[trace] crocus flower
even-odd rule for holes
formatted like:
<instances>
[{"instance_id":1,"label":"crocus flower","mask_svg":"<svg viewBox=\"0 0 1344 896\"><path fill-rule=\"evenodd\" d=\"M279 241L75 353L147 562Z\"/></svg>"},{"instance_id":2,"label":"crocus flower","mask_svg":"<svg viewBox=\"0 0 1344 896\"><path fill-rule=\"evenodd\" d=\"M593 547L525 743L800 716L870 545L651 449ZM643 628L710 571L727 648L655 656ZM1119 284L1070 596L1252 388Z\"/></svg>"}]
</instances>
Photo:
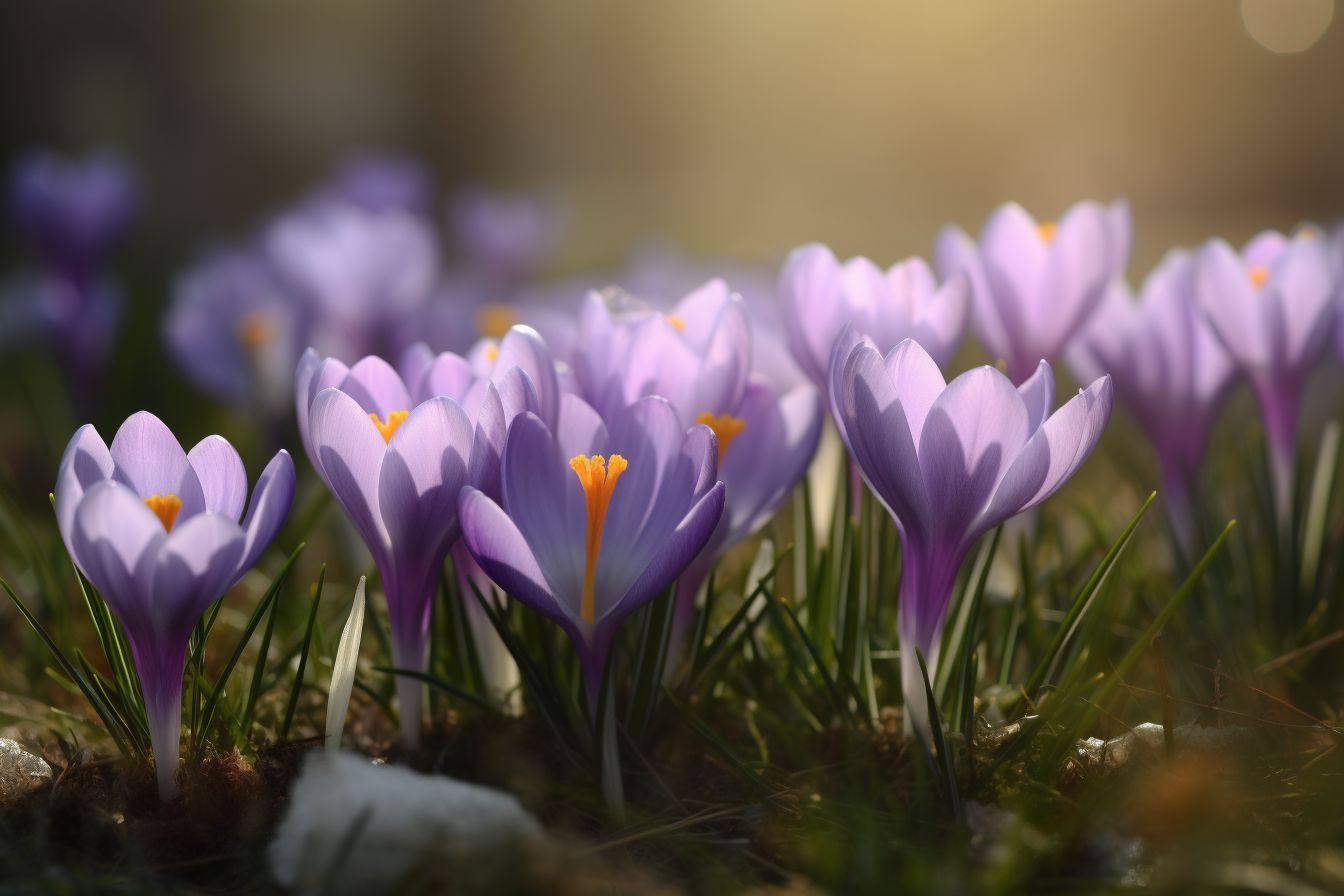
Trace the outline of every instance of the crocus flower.
<instances>
[{"instance_id":1,"label":"crocus flower","mask_svg":"<svg viewBox=\"0 0 1344 896\"><path fill-rule=\"evenodd\" d=\"M1053 381L1049 365L1044 360L1020 388L992 366L977 367L946 383L934 360L913 340L904 340L884 358L871 342L848 331L838 339L831 366L831 401L838 429L867 483L894 518L902 546L899 633L907 729L928 738L930 717L914 651L923 651L932 675L937 667L940 637L957 573L973 544L986 532L1051 495L1075 472L1096 444L1112 407L1110 377L1099 378L1052 415Z\"/></svg>"},{"instance_id":2,"label":"crocus flower","mask_svg":"<svg viewBox=\"0 0 1344 896\"><path fill-rule=\"evenodd\" d=\"M582 401L569 394L564 398L559 429L554 432L532 413L520 414L510 427L502 462L501 497L498 502L474 487L462 490L458 510L465 542L475 560L507 594L561 625L578 652L589 701L595 704L612 641L623 619L666 589L704 547L723 512L724 486L715 480L717 446L709 428L700 425L685 431L668 402L656 397L642 399L620 413L609 430Z\"/></svg>"},{"instance_id":3,"label":"crocus flower","mask_svg":"<svg viewBox=\"0 0 1344 896\"><path fill-rule=\"evenodd\" d=\"M817 387L825 390L831 350L841 331L849 325L887 352L904 338L915 338L940 365L949 363L963 335L969 311L970 287L965 274L958 272L944 273L945 281L939 285L928 265L917 256L893 265L885 271L865 257L856 257L840 263L828 247L813 243L794 250L787 259L780 275L779 295L782 321L794 358Z\"/></svg>"},{"instance_id":4,"label":"crocus flower","mask_svg":"<svg viewBox=\"0 0 1344 896\"><path fill-rule=\"evenodd\" d=\"M1021 383L1034 373L1038 359L1055 360L1103 297L1110 281L1125 272L1133 232L1128 206L1121 201L1108 206L1083 201L1069 208L1058 222L1038 222L1017 203L1001 205L986 221L978 246L961 229L948 226L938 236L935 252L936 267L943 278L962 270L970 276L974 312L971 320L983 345L997 358L1003 360L1014 383Z\"/></svg>"},{"instance_id":5,"label":"crocus flower","mask_svg":"<svg viewBox=\"0 0 1344 896\"><path fill-rule=\"evenodd\" d=\"M108 252L124 233L136 209L138 200L135 176L120 157L110 152L96 152L82 158L67 158L54 153L34 151L16 161L11 178L11 201L20 227L35 244L47 264L82 284L98 270Z\"/></svg>"},{"instance_id":6,"label":"crocus flower","mask_svg":"<svg viewBox=\"0 0 1344 896\"><path fill-rule=\"evenodd\" d=\"M1276 508L1281 524L1286 525L1291 511L1295 470L1296 432L1303 389L1311 372L1329 350L1334 331L1339 277L1321 231L1307 226L1290 237L1270 230L1255 236L1239 254L1223 240L1211 240L1198 255L1196 285L1199 306L1227 351L1248 378L1259 401L1271 462Z\"/></svg>"},{"instance_id":7,"label":"crocus flower","mask_svg":"<svg viewBox=\"0 0 1344 896\"><path fill-rule=\"evenodd\" d=\"M404 319L420 310L434 293L439 277L439 255L432 230L425 219L399 211L371 212L349 203L323 202L307 205L279 219L266 234L264 254L278 286L308 315L310 343L331 355L356 356L386 348L402 349L396 342Z\"/></svg>"},{"instance_id":8,"label":"crocus flower","mask_svg":"<svg viewBox=\"0 0 1344 896\"><path fill-rule=\"evenodd\" d=\"M422 162L410 156L384 153L361 154L346 160L338 169L327 189L327 195L341 198L371 212L399 211L424 216L430 213L434 193L431 176Z\"/></svg>"},{"instance_id":9,"label":"crocus flower","mask_svg":"<svg viewBox=\"0 0 1344 896\"><path fill-rule=\"evenodd\" d=\"M472 423L458 402L440 394L415 403L400 375L385 360L371 355L348 367L336 359L322 359L310 348L300 360L295 380L299 429L308 456L368 548L379 571L388 603L394 662L401 668L426 671L430 612L444 558L457 535L456 496L467 482L475 440ZM416 680L402 675L397 681L403 739L409 747L418 744L422 685ZM492 384L487 384L483 401L498 409L500 400Z\"/></svg>"},{"instance_id":10,"label":"crocus flower","mask_svg":"<svg viewBox=\"0 0 1344 896\"><path fill-rule=\"evenodd\" d=\"M1080 379L1087 382L1106 372L1112 376L1116 397L1141 427L1157 453L1163 481L1163 499L1178 539L1185 550L1192 548L1191 491L1199 472L1216 412L1233 381L1235 367L1199 311L1195 298L1195 263L1189 252L1173 249L1144 282L1137 305L1123 280L1115 280L1107 295L1070 350L1069 358Z\"/></svg>"},{"instance_id":11,"label":"crocus flower","mask_svg":"<svg viewBox=\"0 0 1344 896\"><path fill-rule=\"evenodd\" d=\"M164 337L171 354L196 385L204 391L241 407L254 406L273 419L289 406L291 379L301 347L303 313L279 286L261 257L244 246L216 251L182 274L175 283L173 303L164 321Z\"/></svg>"},{"instance_id":12,"label":"crocus flower","mask_svg":"<svg viewBox=\"0 0 1344 896\"><path fill-rule=\"evenodd\" d=\"M295 470L288 454L281 450L264 469L248 502L246 474L240 456L224 438L210 436L185 453L169 429L154 415L141 411L125 421L108 447L91 424L80 427L68 445L60 465L54 495L59 529L76 566L100 592L125 632L142 688L161 794L166 800L174 794L180 730L181 696L186 650L192 629L206 608L221 596L257 561L287 515L295 490Z\"/></svg>"},{"instance_id":13,"label":"crocus flower","mask_svg":"<svg viewBox=\"0 0 1344 896\"><path fill-rule=\"evenodd\" d=\"M462 189L449 203L448 212L450 231L467 264L472 270L499 285L514 285L531 274L554 248L560 231L558 213L549 203L525 196L514 196L490 191L478 186Z\"/></svg>"}]
</instances>

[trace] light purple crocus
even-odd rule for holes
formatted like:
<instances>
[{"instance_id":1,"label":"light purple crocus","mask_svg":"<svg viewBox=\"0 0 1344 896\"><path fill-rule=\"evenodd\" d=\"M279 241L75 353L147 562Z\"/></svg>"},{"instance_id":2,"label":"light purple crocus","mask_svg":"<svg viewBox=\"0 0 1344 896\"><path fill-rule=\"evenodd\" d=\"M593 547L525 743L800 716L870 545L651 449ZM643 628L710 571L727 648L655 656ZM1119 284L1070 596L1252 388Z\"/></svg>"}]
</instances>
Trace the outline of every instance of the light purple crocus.
<instances>
[{"instance_id":1,"label":"light purple crocus","mask_svg":"<svg viewBox=\"0 0 1344 896\"><path fill-rule=\"evenodd\" d=\"M983 534L1054 493L1082 464L1098 440L1111 410L1112 389L1109 377L1100 378L1052 414L1054 382L1049 365L1041 360L1035 373L1018 388L994 367L979 366L946 383L935 361L914 340L905 340L884 357L871 342L846 331L837 341L831 365L831 401L838 429L866 482L893 517L903 548L898 621L907 729L928 739L930 714L914 651L922 650L932 676L938 664L941 632L958 571L972 546Z\"/></svg>"},{"instance_id":2,"label":"light purple crocus","mask_svg":"<svg viewBox=\"0 0 1344 896\"><path fill-rule=\"evenodd\" d=\"M1334 334L1339 276L1320 229L1305 226L1291 236L1266 230L1249 241L1240 253L1221 240L1210 240L1198 254L1196 284L1199 305L1224 347L1248 378L1259 401L1269 453L1277 513L1281 526L1288 526L1293 501L1297 425L1303 391L1311 372L1329 351Z\"/></svg>"},{"instance_id":3,"label":"light purple crocus","mask_svg":"<svg viewBox=\"0 0 1344 896\"><path fill-rule=\"evenodd\" d=\"M401 668L425 672L431 608L444 558L457 535L456 496L468 481L476 442L472 421L456 400L439 394L416 402L401 377L383 358L368 356L349 367L334 358L322 359L310 348L300 360L296 378L298 424L307 455L367 546L380 573L388 604L394 662ZM396 680L403 741L412 747L419 743L422 684L403 675ZM484 385L481 401L499 415L500 398L492 383Z\"/></svg>"},{"instance_id":4,"label":"light purple crocus","mask_svg":"<svg viewBox=\"0 0 1344 896\"><path fill-rule=\"evenodd\" d=\"M68 445L61 462L53 497L60 531L75 564L100 593L124 630L142 688L161 796L168 800L174 793L180 730L181 699L186 650L192 629L206 608L224 594L258 559L287 515L295 491L295 472L288 453L280 450L261 474L248 502L247 477L239 455L223 437L210 436L185 453L169 429L154 415L141 411L125 421L108 447L91 424L80 427Z\"/></svg>"},{"instance_id":5,"label":"light purple crocus","mask_svg":"<svg viewBox=\"0 0 1344 896\"><path fill-rule=\"evenodd\" d=\"M1022 383L1034 373L1038 359L1055 360L1102 299L1111 280L1123 274L1128 262L1132 238L1132 224L1127 204L1119 201L1107 206L1094 202L1081 202L1069 208L1057 223L1036 221L1023 207L1011 202L1000 207L986 220L978 246L963 230L949 225L939 234L935 250L936 267L943 278L963 270L970 276L973 304L972 324L988 352L1005 363L1012 382Z\"/></svg>"},{"instance_id":6,"label":"light purple crocus","mask_svg":"<svg viewBox=\"0 0 1344 896\"><path fill-rule=\"evenodd\" d=\"M349 203L326 201L304 206L275 221L264 239L264 256L279 288L307 315L311 343L328 354L350 357L404 347L399 343L403 321L428 303L438 284L440 261L433 231L423 218L400 211L372 212Z\"/></svg>"},{"instance_id":7,"label":"light purple crocus","mask_svg":"<svg viewBox=\"0 0 1344 896\"><path fill-rule=\"evenodd\" d=\"M96 273L114 244L123 236L139 204L136 177L120 156L104 150L73 158L46 151L34 151L20 157L13 167L10 186L12 206L20 227L33 242L49 267L58 270L82 285Z\"/></svg>"},{"instance_id":8,"label":"light purple crocus","mask_svg":"<svg viewBox=\"0 0 1344 896\"><path fill-rule=\"evenodd\" d=\"M463 188L448 203L448 221L451 234L467 265L474 273L499 286L515 286L533 273L555 247L560 231L560 217L552 204L532 197L495 192L479 186Z\"/></svg>"},{"instance_id":9,"label":"light purple crocus","mask_svg":"<svg viewBox=\"0 0 1344 896\"><path fill-rule=\"evenodd\" d=\"M1163 501L1180 545L1188 552L1193 547L1192 490L1196 482L1217 410L1233 381L1236 368L1198 309L1195 297L1195 264L1190 252L1173 249L1145 280L1137 304L1123 280L1114 281L1106 296L1069 351L1070 364L1083 382L1110 373L1117 398L1140 426L1158 455L1163 485Z\"/></svg>"},{"instance_id":10,"label":"light purple crocus","mask_svg":"<svg viewBox=\"0 0 1344 896\"><path fill-rule=\"evenodd\" d=\"M292 398L291 379L303 341L304 313L281 288L263 259L248 247L232 247L213 252L181 275L174 284L173 302L163 322L164 338L171 355L201 390L236 405L257 410L272 421L287 413Z\"/></svg>"},{"instance_id":11,"label":"light purple crocus","mask_svg":"<svg viewBox=\"0 0 1344 896\"><path fill-rule=\"evenodd\" d=\"M620 413L608 430L592 409L572 394L564 396L558 430L554 432L532 413L520 414L510 426L502 463L501 496L498 502L476 488L464 488L458 505L463 537L475 561L509 595L562 626L579 655L587 696L594 710L612 641L623 619L666 589L706 545L724 508L724 485L716 481L716 449L713 433L704 425L685 430L673 409L663 398L643 398Z\"/></svg>"},{"instance_id":12,"label":"light purple crocus","mask_svg":"<svg viewBox=\"0 0 1344 896\"><path fill-rule=\"evenodd\" d=\"M433 204L434 191L430 174L424 164L412 156L387 153L365 153L346 159L337 170L326 190L325 196L341 198L371 212L399 211L427 217Z\"/></svg>"},{"instance_id":13,"label":"light purple crocus","mask_svg":"<svg viewBox=\"0 0 1344 896\"><path fill-rule=\"evenodd\" d=\"M957 271L944 275L944 282L938 283L926 262L916 256L883 269L866 257L855 257L841 263L825 245L812 243L793 250L780 273L779 298L785 332L795 360L818 388L825 390L831 351L837 337L847 325L871 340L885 352L907 337L917 340L941 367L950 362L963 335L970 306L970 286L965 274Z\"/></svg>"}]
</instances>

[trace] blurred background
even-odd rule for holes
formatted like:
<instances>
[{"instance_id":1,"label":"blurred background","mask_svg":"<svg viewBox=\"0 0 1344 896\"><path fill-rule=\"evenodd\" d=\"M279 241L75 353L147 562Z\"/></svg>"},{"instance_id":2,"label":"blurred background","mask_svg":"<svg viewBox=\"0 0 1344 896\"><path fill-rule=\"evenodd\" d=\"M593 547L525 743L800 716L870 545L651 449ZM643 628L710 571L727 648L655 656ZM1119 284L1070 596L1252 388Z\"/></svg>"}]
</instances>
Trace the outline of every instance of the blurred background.
<instances>
[{"instance_id":1,"label":"blurred background","mask_svg":"<svg viewBox=\"0 0 1344 896\"><path fill-rule=\"evenodd\" d=\"M445 188L467 181L554 195L567 209L568 236L551 263L558 274L617 263L636 237L664 238L692 253L776 261L792 246L814 238L882 260L929 252L936 228L952 220L974 232L994 205L1013 198L1045 217L1079 198L1128 197L1136 220L1135 273L1150 267L1170 243L1192 244L1216 233L1237 241L1264 227L1286 228L1303 218L1330 219L1344 209L1344 28L1331 0L1251 0L1247 2L1082 4L1069 0L1005 3L892 4L693 0L662 4L611 2L240 2L200 3L9 2L0 9L0 55L4 112L0 157L40 143L75 152L97 144L120 147L143 175L146 201L128 253L173 266L209 235L238 233L359 149L393 149L422 157Z\"/></svg>"}]
</instances>

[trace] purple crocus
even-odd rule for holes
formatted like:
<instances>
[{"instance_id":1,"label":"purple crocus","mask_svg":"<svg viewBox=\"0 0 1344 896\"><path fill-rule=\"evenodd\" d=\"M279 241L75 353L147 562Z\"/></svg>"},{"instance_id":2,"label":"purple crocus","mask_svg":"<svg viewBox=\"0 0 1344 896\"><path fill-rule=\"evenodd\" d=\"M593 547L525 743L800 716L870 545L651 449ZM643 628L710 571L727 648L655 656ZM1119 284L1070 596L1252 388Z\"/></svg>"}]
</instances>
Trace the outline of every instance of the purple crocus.
<instances>
[{"instance_id":1,"label":"purple crocus","mask_svg":"<svg viewBox=\"0 0 1344 896\"><path fill-rule=\"evenodd\" d=\"M1215 414L1233 381L1235 367L1199 311L1195 298L1195 263L1189 252L1173 249L1145 280L1137 304L1123 280L1115 280L1103 301L1069 351L1070 362L1084 382L1108 372L1112 377L1117 398L1141 427L1157 453L1163 482L1163 499L1178 540L1186 551L1192 546L1191 491L1197 479Z\"/></svg>"},{"instance_id":2,"label":"purple crocus","mask_svg":"<svg viewBox=\"0 0 1344 896\"><path fill-rule=\"evenodd\" d=\"M1229 354L1247 376L1259 401L1269 452L1279 524L1287 526L1292 506L1295 470L1296 432L1302 395L1309 375L1330 349L1335 324L1339 276L1320 229L1307 226L1291 236L1268 230L1251 239L1239 254L1223 240L1210 240L1198 254L1196 284L1199 306Z\"/></svg>"},{"instance_id":3,"label":"purple crocus","mask_svg":"<svg viewBox=\"0 0 1344 896\"><path fill-rule=\"evenodd\" d=\"M96 273L114 244L122 237L136 210L139 197L135 176L120 156L107 151L94 152L82 158L72 158L45 151L32 151L15 162L11 178L11 201L20 227L37 247L47 265L83 285Z\"/></svg>"},{"instance_id":4,"label":"purple crocus","mask_svg":"<svg viewBox=\"0 0 1344 896\"><path fill-rule=\"evenodd\" d=\"M913 339L903 341L884 357L870 342L848 331L838 338L831 365L831 401L838 429L866 482L892 515L902 543L899 626L907 730L929 736L929 709L915 657L916 648L925 654L931 675L937 667L941 633L957 573L974 542L999 524L1050 496L1073 474L1094 447L1110 414L1113 393L1109 376L1098 379L1052 415L1053 379L1049 365L1041 360L1035 373L1018 388L993 366L975 368L946 383L935 361Z\"/></svg>"},{"instance_id":5,"label":"purple crocus","mask_svg":"<svg viewBox=\"0 0 1344 896\"><path fill-rule=\"evenodd\" d=\"M978 245L963 231L949 225L938 236L935 252L936 267L943 278L964 270L970 277L974 312L971 319L981 341L995 358L1004 360L1011 380L1020 384L1034 373L1038 359L1055 360L1103 297L1110 281L1124 272L1130 252L1132 226L1128 206L1122 201L1105 206L1095 202L1081 202L1069 208L1058 222L1037 222L1025 209L1012 202L999 207L986 221Z\"/></svg>"},{"instance_id":6,"label":"purple crocus","mask_svg":"<svg viewBox=\"0 0 1344 896\"><path fill-rule=\"evenodd\" d=\"M262 259L246 246L215 251L183 274L175 282L173 303L163 324L164 339L173 357L201 390L242 407L251 407L276 420L291 401L290 382L302 344L303 313L280 287Z\"/></svg>"},{"instance_id":7,"label":"purple crocus","mask_svg":"<svg viewBox=\"0 0 1344 896\"><path fill-rule=\"evenodd\" d=\"M309 343L332 355L359 356L381 349L397 348L403 321L423 308L436 290L439 274L439 255L432 229L423 218L400 211L373 212L348 203L328 201L310 204L281 217L269 230L264 241L264 256L278 286L301 309L309 323Z\"/></svg>"},{"instance_id":8,"label":"purple crocus","mask_svg":"<svg viewBox=\"0 0 1344 896\"><path fill-rule=\"evenodd\" d=\"M399 211L424 216L429 215L433 202L434 191L430 174L422 162L411 156L386 153L367 153L352 157L343 162L334 175L324 195L341 198L371 212Z\"/></svg>"},{"instance_id":9,"label":"purple crocus","mask_svg":"<svg viewBox=\"0 0 1344 896\"><path fill-rule=\"evenodd\" d=\"M401 377L383 358L368 356L349 367L335 359L322 359L310 348L300 360L296 378L297 415L301 437L311 462L340 504L371 553L381 577L388 604L394 661L398 667L421 671L426 670L430 613L444 559L458 532L455 497L468 480L476 440L471 420L456 400L439 394L416 403ZM419 743L422 684L404 675L397 680L403 741L410 747ZM500 399L492 384L486 384L482 401L499 413Z\"/></svg>"},{"instance_id":10,"label":"purple crocus","mask_svg":"<svg viewBox=\"0 0 1344 896\"><path fill-rule=\"evenodd\" d=\"M479 186L462 189L449 203L448 214L450 231L468 266L477 274L498 285L515 285L533 273L555 246L560 230L559 215L551 204L531 197L510 195L491 191Z\"/></svg>"},{"instance_id":11,"label":"purple crocus","mask_svg":"<svg viewBox=\"0 0 1344 896\"><path fill-rule=\"evenodd\" d=\"M257 561L287 515L295 490L295 472L289 455L281 450L264 469L248 502L247 477L239 455L223 437L210 436L185 453L169 429L154 415L143 411L127 418L108 447L91 424L80 427L68 445L61 462L53 497L60 531L75 564L101 594L125 632L140 681L162 798L174 795L180 729L181 697L186 648L193 628L206 608L221 596Z\"/></svg>"},{"instance_id":12,"label":"purple crocus","mask_svg":"<svg viewBox=\"0 0 1344 896\"><path fill-rule=\"evenodd\" d=\"M464 539L474 559L506 593L562 626L578 651L588 698L594 708L612 641L623 619L667 588L706 545L724 508L724 485L716 481L716 446L712 431L701 425L685 431L675 411L663 398L643 398L620 413L609 429L582 400L566 395L556 432L532 413L520 414L510 427L502 462L501 496L498 502L476 488L463 489L458 508Z\"/></svg>"},{"instance_id":13,"label":"purple crocus","mask_svg":"<svg viewBox=\"0 0 1344 896\"><path fill-rule=\"evenodd\" d=\"M841 263L827 246L813 243L794 250L787 259L780 275L779 293L785 332L794 358L817 387L825 390L831 350L841 330L850 325L886 352L906 337L916 339L941 366L949 363L963 335L970 307L970 286L965 274L953 272L939 285L928 265L916 256L883 269L865 257L856 257Z\"/></svg>"}]
</instances>

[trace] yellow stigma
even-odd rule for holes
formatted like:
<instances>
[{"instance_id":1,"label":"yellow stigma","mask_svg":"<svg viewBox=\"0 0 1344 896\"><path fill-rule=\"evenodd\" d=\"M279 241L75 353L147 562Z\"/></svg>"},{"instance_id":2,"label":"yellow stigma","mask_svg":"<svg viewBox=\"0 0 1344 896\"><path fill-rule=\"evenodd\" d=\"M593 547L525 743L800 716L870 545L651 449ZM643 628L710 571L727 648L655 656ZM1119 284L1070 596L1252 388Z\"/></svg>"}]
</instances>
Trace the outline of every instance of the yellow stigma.
<instances>
[{"instance_id":1,"label":"yellow stigma","mask_svg":"<svg viewBox=\"0 0 1344 896\"><path fill-rule=\"evenodd\" d=\"M684 333L686 326L684 319L676 315L665 315L664 319L667 324L679 333Z\"/></svg>"},{"instance_id":2,"label":"yellow stigma","mask_svg":"<svg viewBox=\"0 0 1344 896\"><path fill-rule=\"evenodd\" d=\"M274 337L274 329L269 316L263 312L252 312L242 317L237 326L235 335L239 344L247 350L256 350L270 342Z\"/></svg>"},{"instance_id":3,"label":"yellow stigma","mask_svg":"<svg viewBox=\"0 0 1344 896\"><path fill-rule=\"evenodd\" d=\"M721 464L730 444L746 429L746 421L726 414L716 415L706 412L697 415L696 423L708 426L715 434L717 442L718 459Z\"/></svg>"},{"instance_id":4,"label":"yellow stigma","mask_svg":"<svg viewBox=\"0 0 1344 896\"><path fill-rule=\"evenodd\" d=\"M372 413L368 415L384 439L385 443L390 441L393 435L409 414L408 410L391 411L387 416L386 424L378 414Z\"/></svg>"},{"instance_id":5,"label":"yellow stigma","mask_svg":"<svg viewBox=\"0 0 1344 896\"><path fill-rule=\"evenodd\" d=\"M1048 245L1052 243L1057 233L1058 227L1056 223L1051 221L1037 223L1036 228L1038 235L1042 242Z\"/></svg>"},{"instance_id":6,"label":"yellow stigma","mask_svg":"<svg viewBox=\"0 0 1344 896\"><path fill-rule=\"evenodd\" d=\"M580 612L584 621L590 624L595 622L595 601L594 588L596 563L600 549L604 522L617 480L627 468L627 462L620 454L613 454L606 461L599 455L588 457L577 455L570 459L569 464L578 477L586 499L587 522L586 537L586 564Z\"/></svg>"},{"instance_id":7,"label":"yellow stigma","mask_svg":"<svg viewBox=\"0 0 1344 896\"><path fill-rule=\"evenodd\" d=\"M520 318L517 312L510 306L499 303L488 303L481 306L477 311L475 317L476 328L483 337L494 339L501 339L511 328L520 322Z\"/></svg>"},{"instance_id":8,"label":"yellow stigma","mask_svg":"<svg viewBox=\"0 0 1344 896\"><path fill-rule=\"evenodd\" d=\"M146 497L143 501L158 518L166 531L171 531L182 506L182 501L178 496L171 494L156 495Z\"/></svg>"},{"instance_id":9,"label":"yellow stigma","mask_svg":"<svg viewBox=\"0 0 1344 896\"><path fill-rule=\"evenodd\" d=\"M487 360L492 363L498 360L500 352L498 345L494 344L490 344L485 347L484 354Z\"/></svg>"},{"instance_id":10,"label":"yellow stigma","mask_svg":"<svg viewBox=\"0 0 1344 896\"><path fill-rule=\"evenodd\" d=\"M1270 272L1266 266L1254 266L1248 272L1248 276L1253 286L1257 288L1262 287L1267 280Z\"/></svg>"}]
</instances>

